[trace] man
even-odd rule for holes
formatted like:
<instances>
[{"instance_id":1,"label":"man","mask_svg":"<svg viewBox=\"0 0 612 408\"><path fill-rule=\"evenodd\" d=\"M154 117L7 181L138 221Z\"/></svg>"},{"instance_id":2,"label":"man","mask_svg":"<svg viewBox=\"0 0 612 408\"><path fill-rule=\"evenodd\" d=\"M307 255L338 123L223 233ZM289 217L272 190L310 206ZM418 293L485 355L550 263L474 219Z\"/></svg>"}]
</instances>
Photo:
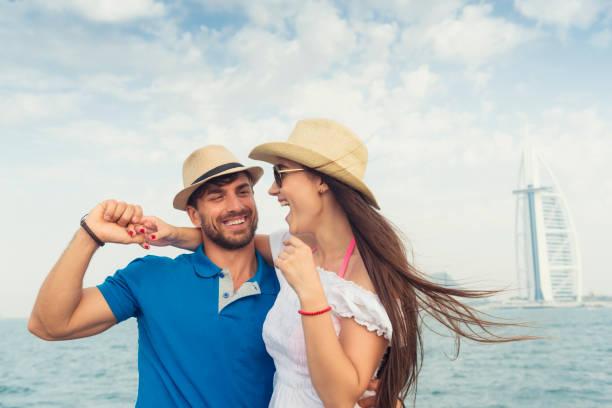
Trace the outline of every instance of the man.
<instances>
[{"instance_id":1,"label":"man","mask_svg":"<svg viewBox=\"0 0 612 408\"><path fill-rule=\"evenodd\" d=\"M174 199L175 208L186 210L193 224L201 229L203 244L195 252L172 259L152 255L135 260L97 287L83 288L83 276L94 253L105 243L143 243L143 238L130 229L142 216L141 208L110 200L98 204L84 219L69 245L45 280L40 290L27 329L44 340L65 340L95 335L130 317L138 318L139 338L139 388L136 406L251 407L267 407L271 395L274 364L266 352L261 335L263 321L279 290L275 272L255 251L253 238L257 223L257 211L253 196L253 186L264 172L260 167L245 167L223 146L207 146L192 153L183 165L184 188Z\"/></svg>"}]
</instances>

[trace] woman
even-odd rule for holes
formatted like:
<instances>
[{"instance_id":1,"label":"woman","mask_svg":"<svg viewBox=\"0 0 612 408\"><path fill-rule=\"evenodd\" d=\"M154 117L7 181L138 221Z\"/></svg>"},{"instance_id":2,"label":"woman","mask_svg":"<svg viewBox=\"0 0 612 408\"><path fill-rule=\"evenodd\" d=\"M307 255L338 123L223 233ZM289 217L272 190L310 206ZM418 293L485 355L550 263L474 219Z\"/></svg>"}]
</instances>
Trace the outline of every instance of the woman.
<instances>
[{"instance_id":1,"label":"woman","mask_svg":"<svg viewBox=\"0 0 612 408\"><path fill-rule=\"evenodd\" d=\"M275 180L268 192L290 209L286 219L290 231L255 238L257 249L276 266L281 290L265 321L263 335L266 346L277 367L271 406L309 407L319 405L352 407L366 389L368 383L375 374L379 379L375 405L382 407L394 406L398 394L402 401L410 390L415 389L423 354L419 313L426 312L453 331L457 336L483 342L500 342L524 339L497 337L489 331L489 327L510 325L480 319L474 309L458 301L455 297L478 298L493 295L494 291L478 291L449 288L430 282L408 262L403 244L392 226L377 210L379 206L374 196L363 181L367 160L367 148L348 128L328 119L309 119L298 122L288 141L260 145L252 150L249 157L273 163ZM156 239L148 241L154 245L166 244L168 236L179 236L170 243L193 249L200 243L200 230L171 228L158 221ZM387 349L386 364L381 364Z\"/></svg>"}]
</instances>

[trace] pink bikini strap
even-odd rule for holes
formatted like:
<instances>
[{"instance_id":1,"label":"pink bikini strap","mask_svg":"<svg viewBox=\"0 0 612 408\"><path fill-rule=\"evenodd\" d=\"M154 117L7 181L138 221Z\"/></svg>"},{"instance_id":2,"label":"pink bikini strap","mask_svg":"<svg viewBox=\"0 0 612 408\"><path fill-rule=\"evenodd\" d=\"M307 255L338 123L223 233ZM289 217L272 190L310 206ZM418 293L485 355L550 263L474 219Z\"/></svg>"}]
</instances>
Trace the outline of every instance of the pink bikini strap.
<instances>
[{"instance_id":1,"label":"pink bikini strap","mask_svg":"<svg viewBox=\"0 0 612 408\"><path fill-rule=\"evenodd\" d=\"M348 264L349 261L355 246L355 241L354 237L353 237L350 243L344 258L342 266L340 271L338 275L341 278L343 278L347 268Z\"/></svg>"}]
</instances>

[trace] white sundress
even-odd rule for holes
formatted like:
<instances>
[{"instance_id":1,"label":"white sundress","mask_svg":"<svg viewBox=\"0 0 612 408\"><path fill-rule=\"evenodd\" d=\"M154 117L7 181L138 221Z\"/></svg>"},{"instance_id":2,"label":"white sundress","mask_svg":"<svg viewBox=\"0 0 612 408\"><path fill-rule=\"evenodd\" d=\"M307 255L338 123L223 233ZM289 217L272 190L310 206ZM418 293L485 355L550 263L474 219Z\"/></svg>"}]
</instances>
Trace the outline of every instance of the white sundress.
<instances>
[{"instance_id":1,"label":"white sundress","mask_svg":"<svg viewBox=\"0 0 612 408\"><path fill-rule=\"evenodd\" d=\"M276 300L265 320L263 327L263 338L268 352L274 360L276 371L274 376L273 393L269 406L298 408L303 407L324 407L312 384L307 363L305 340L300 316L297 312L300 307L299 300L293 288L288 284L280 270L276 269L280 285L280 290ZM357 323L378 334L390 342L392 334L392 327L388 316L377 295L352 282L339 277L336 273L317 267L328 303L332 309L332 319L337 335L340 330L340 318L353 318ZM291 236L286 230L270 235L271 254L275 259L283 248L282 242Z\"/></svg>"}]
</instances>

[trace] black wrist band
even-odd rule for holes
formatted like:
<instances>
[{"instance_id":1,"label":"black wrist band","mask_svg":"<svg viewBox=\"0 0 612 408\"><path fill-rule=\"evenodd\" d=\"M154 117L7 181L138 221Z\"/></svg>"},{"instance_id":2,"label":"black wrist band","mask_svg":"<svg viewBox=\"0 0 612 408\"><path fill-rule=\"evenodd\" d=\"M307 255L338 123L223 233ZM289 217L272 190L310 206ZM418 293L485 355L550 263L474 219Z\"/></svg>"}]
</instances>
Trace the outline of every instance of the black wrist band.
<instances>
[{"instance_id":1,"label":"black wrist band","mask_svg":"<svg viewBox=\"0 0 612 408\"><path fill-rule=\"evenodd\" d=\"M81 218L80 223L80 225L90 236L97 244L101 247L105 245L105 243L100 240L93 232L88 226L85 221L85 217L86 218L88 214L86 214Z\"/></svg>"}]
</instances>

